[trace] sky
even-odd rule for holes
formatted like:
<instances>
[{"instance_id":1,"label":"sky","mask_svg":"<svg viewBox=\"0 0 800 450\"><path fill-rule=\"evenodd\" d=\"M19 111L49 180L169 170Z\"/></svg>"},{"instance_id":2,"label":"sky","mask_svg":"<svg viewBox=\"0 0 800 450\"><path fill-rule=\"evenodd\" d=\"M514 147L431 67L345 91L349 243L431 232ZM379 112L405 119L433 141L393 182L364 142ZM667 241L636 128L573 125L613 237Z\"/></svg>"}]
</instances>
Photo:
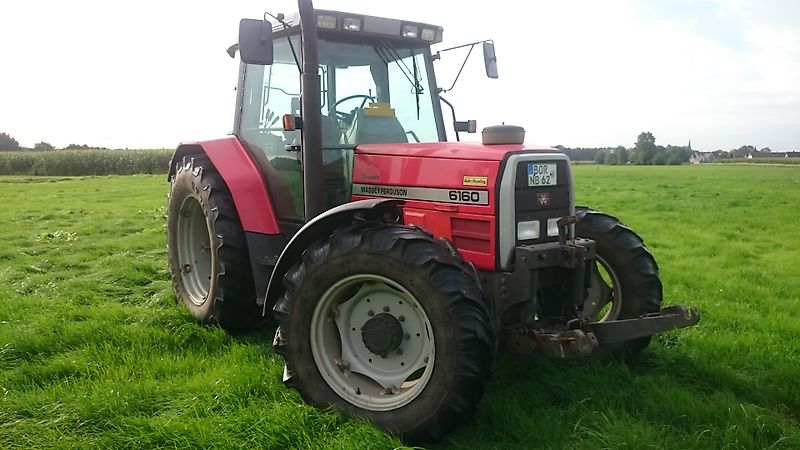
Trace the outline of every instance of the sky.
<instances>
[{"instance_id":1,"label":"sky","mask_svg":"<svg viewBox=\"0 0 800 450\"><path fill-rule=\"evenodd\" d=\"M389 1L315 0L315 7L431 23L445 27L442 48L485 39L495 41L500 79L486 79L479 51L473 54L456 87L446 96L456 107L460 120L477 119L479 128L503 122L524 126L528 143L574 147L633 146L640 131L651 131L660 145L685 145L691 140L692 148L708 151L751 145L776 151L800 150L800 0L600 0L544 1L494 0L490 3L417 0ZM180 142L225 136L232 128L237 62L224 52L236 39L239 18L260 18L265 11L291 13L298 7L293 1L88 1L25 0L0 2L0 128L28 148L43 140L60 148L71 143L114 148L172 148ZM435 63L439 85L449 87L465 55L454 50Z\"/></svg>"}]
</instances>

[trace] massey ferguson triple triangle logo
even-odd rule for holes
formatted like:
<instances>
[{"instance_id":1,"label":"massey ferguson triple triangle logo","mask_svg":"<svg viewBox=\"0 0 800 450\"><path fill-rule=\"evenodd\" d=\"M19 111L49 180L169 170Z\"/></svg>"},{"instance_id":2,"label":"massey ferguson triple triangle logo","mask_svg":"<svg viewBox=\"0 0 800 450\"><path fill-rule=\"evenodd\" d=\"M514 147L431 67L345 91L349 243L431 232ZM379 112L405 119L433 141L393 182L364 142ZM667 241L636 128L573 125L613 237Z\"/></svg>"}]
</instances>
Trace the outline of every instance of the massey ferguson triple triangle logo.
<instances>
[{"instance_id":1,"label":"massey ferguson triple triangle logo","mask_svg":"<svg viewBox=\"0 0 800 450\"><path fill-rule=\"evenodd\" d=\"M537 202L540 206L548 206L550 203L550 194L546 192L541 192L543 193L538 193L536 194Z\"/></svg>"}]
</instances>

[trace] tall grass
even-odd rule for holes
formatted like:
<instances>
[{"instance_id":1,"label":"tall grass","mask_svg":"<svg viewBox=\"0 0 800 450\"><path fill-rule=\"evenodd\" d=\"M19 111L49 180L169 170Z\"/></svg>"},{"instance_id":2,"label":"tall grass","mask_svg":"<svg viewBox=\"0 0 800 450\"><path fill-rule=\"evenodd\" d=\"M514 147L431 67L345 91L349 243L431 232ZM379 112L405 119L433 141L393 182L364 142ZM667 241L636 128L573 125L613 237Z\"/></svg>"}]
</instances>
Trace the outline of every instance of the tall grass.
<instances>
[{"instance_id":1,"label":"tall grass","mask_svg":"<svg viewBox=\"0 0 800 450\"><path fill-rule=\"evenodd\" d=\"M0 152L0 175L70 176L103 175L158 174L166 174L169 168L169 160L174 150L163 149L155 150L110 150L88 149L86 150L68 150L46 151Z\"/></svg>"}]
</instances>

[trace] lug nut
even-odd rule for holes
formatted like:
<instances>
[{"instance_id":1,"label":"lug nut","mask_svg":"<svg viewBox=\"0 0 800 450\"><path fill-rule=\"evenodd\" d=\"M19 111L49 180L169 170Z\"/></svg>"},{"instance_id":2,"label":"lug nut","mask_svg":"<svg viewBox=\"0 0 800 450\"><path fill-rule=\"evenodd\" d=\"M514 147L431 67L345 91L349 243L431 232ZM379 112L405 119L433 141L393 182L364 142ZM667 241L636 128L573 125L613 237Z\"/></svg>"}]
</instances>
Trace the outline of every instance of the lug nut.
<instances>
[{"instance_id":1,"label":"lug nut","mask_svg":"<svg viewBox=\"0 0 800 450\"><path fill-rule=\"evenodd\" d=\"M410 338L410 334L408 333L404 333L404 338L405 340L409 340Z\"/></svg>"},{"instance_id":2,"label":"lug nut","mask_svg":"<svg viewBox=\"0 0 800 450\"><path fill-rule=\"evenodd\" d=\"M401 315L396 319L400 322L404 322L405 321L405 317L402 315Z\"/></svg>"},{"instance_id":3,"label":"lug nut","mask_svg":"<svg viewBox=\"0 0 800 450\"><path fill-rule=\"evenodd\" d=\"M371 317L374 316L374 312L371 310L370 309L367 313L367 315Z\"/></svg>"},{"instance_id":4,"label":"lug nut","mask_svg":"<svg viewBox=\"0 0 800 450\"><path fill-rule=\"evenodd\" d=\"M389 312L390 310L389 306L384 306L383 309L384 312Z\"/></svg>"},{"instance_id":5,"label":"lug nut","mask_svg":"<svg viewBox=\"0 0 800 450\"><path fill-rule=\"evenodd\" d=\"M402 355L403 353L403 352L402 348L398 348L396 351L396 352L398 355Z\"/></svg>"}]
</instances>

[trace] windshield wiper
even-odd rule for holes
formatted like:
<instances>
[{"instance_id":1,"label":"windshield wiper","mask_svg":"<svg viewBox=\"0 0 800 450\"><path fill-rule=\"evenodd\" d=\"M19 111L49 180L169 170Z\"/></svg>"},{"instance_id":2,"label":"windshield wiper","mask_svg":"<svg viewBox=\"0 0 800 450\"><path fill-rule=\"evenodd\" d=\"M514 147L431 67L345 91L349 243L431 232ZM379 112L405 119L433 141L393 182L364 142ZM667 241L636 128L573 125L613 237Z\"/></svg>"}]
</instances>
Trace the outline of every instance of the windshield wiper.
<instances>
[{"instance_id":1,"label":"windshield wiper","mask_svg":"<svg viewBox=\"0 0 800 450\"><path fill-rule=\"evenodd\" d=\"M412 50L410 56L412 59L412 69L409 69L395 47L388 41L382 40L374 49L384 63L388 65L393 61L412 86L413 92L416 96L417 116L418 121L420 117L420 95L424 93L424 88L421 83L420 76L416 56Z\"/></svg>"},{"instance_id":2,"label":"windshield wiper","mask_svg":"<svg viewBox=\"0 0 800 450\"><path fill-rule=\"evenodd\" d=\"M420 120L420 102L421 86L419 81L417 61L416 60L416 56L412 53L411 58L412 56L413 74L415 83L414 90L415 90L416 104L417 120Z\"/></svg>"}]
</instances>

